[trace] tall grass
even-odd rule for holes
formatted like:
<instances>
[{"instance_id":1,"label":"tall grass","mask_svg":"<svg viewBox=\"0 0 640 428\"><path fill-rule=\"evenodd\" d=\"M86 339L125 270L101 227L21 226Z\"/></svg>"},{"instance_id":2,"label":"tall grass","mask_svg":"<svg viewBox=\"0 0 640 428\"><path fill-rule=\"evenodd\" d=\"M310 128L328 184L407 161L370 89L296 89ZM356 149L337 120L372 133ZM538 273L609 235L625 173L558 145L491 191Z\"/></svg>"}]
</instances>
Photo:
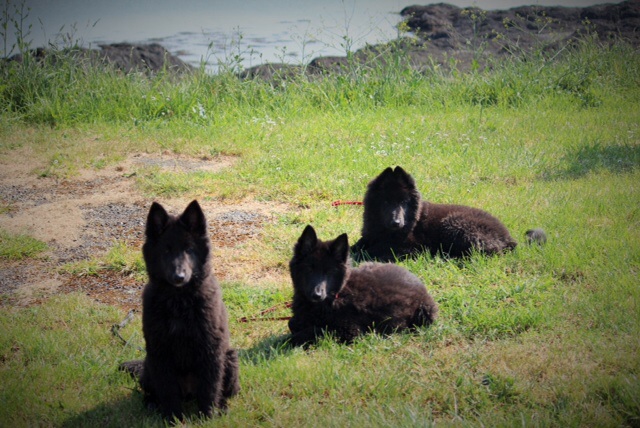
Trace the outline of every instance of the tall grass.
<instances>
[{"instance_id":1,"label":"tall grass","mask_svg":"<svg viewBox=\"0 0 640 428\"><path fill-rule=\"evenodd\" d=\"M63 57L40 66L4 62L0 87L0 155L22 145L60 166L52 174L72 171L74 166L92 168L98 155L109 153L109 162L138 151L165 151L212 156L229 153L239 157L234 166L218 173L180 173L140 170L137 185L149 198L194 197L217 200L250 198L288 203L291 209L263 228L261 263L285 276L292 245L306 223L313 223L323 240L345 232L355 241L361 226L361 207L330 207L331 200L362 198L367 182L387 166L400 164L414 175L425 199L479 206L500 217L517 238L533 225L546 229L550 240L543 248L520 245L515 252L491 259L478 255L461 264L427 256L401 263L424 280L441 309L439 322L412 335L368 336L347 347L328 339L307 351L286 346L286 323L275 321L244 323L237 319L291 299L289 282L257 286L255 277L223 284L234 344L240 349L242 392L230 402L230 413L210 421L191 420L194 426L425 426L436 425L637 426L640 420L639 385L640 290L637 286L640 269L640 126L640 55L624 42L605 47L588 40L553 58L540 53L467 73L437 69L416 73L399 58L353 72L313 79L302 76L277 81L241 80L232 74L210 75L201 72L179 79L164 73L152 77L129 75ZM119 361L142 357L136 346L143 346L138 318L124 333L129 342L124 346L109 334L109 327L124 317L122 310L93 303L83 296L58 296L31 308L5 308L0 314L0 425L128 426L162 424L155 413L146 410L134 382L114 370ZM68 268L99 274L103 268L141 272L141 260L122 244L101 260Z\"/></svg>"},{"instance_id":2,"label":"tall grass","mask_svg":"<svg viewBox=\"0 0 640 428\"><path fill-rule=\"evenodd\" d=\"M638 66L633 49L620 43L608 49L591 41L586 41L566 53L561 61L541 56L534 61L504 60L485 72L461 73L434 68L426 71L414 71L401 55L391 50L400 59L355 67L353 72L325 76L321 79L301 76L271 81L255 80L239 80L232 72L210 76L202 69L185 78L177 80L170 72L159 72L151 80L136 74L125 74L101 65L79 54L73 49L53 50L43 59L37 59L27 52L22 62L3 63L1 68L3 80L0 95L0 109L17 114L25 121L62 127L95 122L142 125L169 121L187 125L220 125L243 118L270 119L321 113L374 110L379 108L412 107L428 112L438 112L461 106L522 106L563 93L571 101L587 106L600 102L602 92L614 85L621 88L635 89L638 83Z\"/></svg>"}]
</instances>

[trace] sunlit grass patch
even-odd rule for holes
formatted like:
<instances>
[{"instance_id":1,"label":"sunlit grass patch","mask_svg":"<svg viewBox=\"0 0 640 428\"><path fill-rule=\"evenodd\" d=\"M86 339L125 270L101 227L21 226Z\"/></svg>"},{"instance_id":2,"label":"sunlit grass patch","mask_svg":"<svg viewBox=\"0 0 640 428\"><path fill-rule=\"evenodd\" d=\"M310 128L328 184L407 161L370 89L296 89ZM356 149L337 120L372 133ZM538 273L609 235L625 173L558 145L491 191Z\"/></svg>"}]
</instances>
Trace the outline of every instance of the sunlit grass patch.
<instances>
[{"instance_id":1,"label":"sunlit grass patch","mask_svg":"<svg viewBox=\"0 0 640 428\"><path fill-rule=\"evenodd\" d=\"M103 271L113 271L125 275L131 275L140 281L146 280L146 267L139 248L134 248L124 242L118 241L111 247L107 253L102 256L95 256L91 258L65 264L60 269L61 271L76 276L98 276Z\"/></svg>"},{"instance_id":2,"label":"sunlit grass patch","mask_svg":"<svg viewBox=\"0 0 640 428\"><path fill-rule=\"evenodd\" d=\"M114 370L125 351L110 332L110 325L120 320L120 311L114 308L95 304L82 295L66 295L50 300L44 305L18 310L5 308L0 315L0 324L5 333L0 338L0 353L3 357L0 375L3 386L0 395L3 405L0 409L0 419L6 424L17 425L29 425L36 422L54 425L60 425L94 409L111 405L122 410L117 417L125 425L142 416L130 400L115 405L131 387L131 382ZM24 403L30 403L29 410L22 411ZM137 412L140 416L132 417Z\"/></svg>"},{"instance_id":3,"label":"sunlit grass patch","mask_svg":"<svg viewBox=\"0 0 640 428\"><path fill-rule=\"evenodd\" d=\"M3 230L0 230L0 258L12 260L21 260L26 258L38 256L48 250L47 244L28 235L22 234L11 234Z\"/></svg>"}]
</instances>

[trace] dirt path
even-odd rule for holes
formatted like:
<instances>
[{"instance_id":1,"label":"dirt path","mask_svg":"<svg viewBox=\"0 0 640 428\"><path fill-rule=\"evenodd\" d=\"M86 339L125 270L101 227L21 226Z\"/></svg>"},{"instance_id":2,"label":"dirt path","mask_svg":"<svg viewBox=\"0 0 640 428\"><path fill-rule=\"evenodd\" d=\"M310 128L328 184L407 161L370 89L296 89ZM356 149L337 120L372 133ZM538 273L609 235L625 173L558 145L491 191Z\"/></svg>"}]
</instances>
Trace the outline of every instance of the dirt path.
<instances>
[{"instance_id":1,"label":"dirt path","mask_svg":"<svg viewBox=\"0 0 640 428\"><path fill-rule=\"evenodd\" d=\"M97 275L78 276L60 272L60 266L105 254L118 241L134 248L141 248L147 211L152 200L143 196L135 187L135 172L150 166L176 171L192 171L197 170L218 171L232 165L235 159L227 157L205 160L167 154L159 155L134 155L116 165L112 165L100 170L82 171L72 179L38 178L33 171L43 167L27 149L19 149L8 153L0 159L0 202L5 208L0 213L0 228L12 234L27 234L47 243L50 249L43 257L19 261L0 260L0 293L10 296L4 303L16 305L34 304L52 294L74 291L82 291L97 301L131 309L140 307L140 295L144 283L134 277L112 271L102 271ZM285 275L279 270L257 265L251 258L251 247L259 245L263 226L274 219L274 214L288 210L286 206L248 201L233 205L222 205L209 201L200 201L207 217L216 260L225 260L224 269L215 269L219 280L261 280L286 281ZM160 201L170 212L180 213L190 200L174 199Z\"/></svg>"}]
</instances>

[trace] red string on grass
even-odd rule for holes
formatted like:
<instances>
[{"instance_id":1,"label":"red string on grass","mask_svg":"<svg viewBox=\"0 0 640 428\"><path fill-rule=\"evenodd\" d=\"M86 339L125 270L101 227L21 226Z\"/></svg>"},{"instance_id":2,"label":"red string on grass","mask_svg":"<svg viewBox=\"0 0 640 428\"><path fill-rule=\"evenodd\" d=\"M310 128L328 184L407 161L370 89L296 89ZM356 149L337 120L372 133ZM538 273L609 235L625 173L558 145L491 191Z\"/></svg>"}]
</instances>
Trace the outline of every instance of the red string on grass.
<instances>
[{"instance_id":1,"label":"red string on grass","mask_svg":"<svg viewBox=\"0 0 640 428\"><path fill-rule=\"evenodd\" d=\"M339 206L340 205L363 205L363 202L359 201L343 201L340 200L332 202L332 206L335 207Z\"/></svg>"},{"instance_id":2,"label":"red string on grass","mask_svg":"<svg viewBox=\"0 0 640 428\"><path fill-rule=\"evenodd\" d=\"M291 318L291 316L281 317L273 317L263 318L262 316L269 313L273 312L283 305L287 308L291 308L293 302L285 302L282 304L276 305L262 311L258 315L251 317L242 317L238 319L238 323L244 323L252 321L270 321L283 320L287 320Z\"/></svg>"}]
</instances>

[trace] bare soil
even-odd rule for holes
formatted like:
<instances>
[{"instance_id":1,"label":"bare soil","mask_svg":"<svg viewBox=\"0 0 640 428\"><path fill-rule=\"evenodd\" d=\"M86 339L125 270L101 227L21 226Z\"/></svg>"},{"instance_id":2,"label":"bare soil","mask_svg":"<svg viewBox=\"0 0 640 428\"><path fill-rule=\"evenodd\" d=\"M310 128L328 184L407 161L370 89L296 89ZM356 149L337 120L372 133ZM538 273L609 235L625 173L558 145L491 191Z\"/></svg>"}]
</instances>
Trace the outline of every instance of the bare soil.
<instances>
[{"instance_id":1,"label":"bare soil","mask_svg":"<svg viewBox=\"0 0 640 428\"><path fill-rule=\"evenodd\" d=\"M235 158L222 156L211 159L200 159L166 153L159 155L139 154L130 156L122 162L97 170L83 170L72 178L38 177L34 171L42 170L43 166L34 154L23 148L6 153L0 160L0 206L4 207L0 212L0 228L12 234L26 234L48 244L49 250L44 255L19 261L0 259L0 295L5 295L0 304L21 305L35 304L53 294L80 291L99 302L118 306L127 310L140 309L141 293L144 283L136 276L102 269L98 275L73 275L62 271L60 267L65 264L95 258L105 254L117 241L141 249L147 212L152 201L137 190L135 173L142 168L153 167L176 171L218 171L233 165ZM216 274L219 280L262 281L286 281L285 272L276 267L260 266L250 255L259 250L263 227L274 219L274 215L287 210L287 206L246 200L230 205L201 199L201 205L207 217L216 260L224 260L224 263L214 263ZM159 200L170 212L180 213L190 200L184 199Z\"/></svg>"}]
</instances>

